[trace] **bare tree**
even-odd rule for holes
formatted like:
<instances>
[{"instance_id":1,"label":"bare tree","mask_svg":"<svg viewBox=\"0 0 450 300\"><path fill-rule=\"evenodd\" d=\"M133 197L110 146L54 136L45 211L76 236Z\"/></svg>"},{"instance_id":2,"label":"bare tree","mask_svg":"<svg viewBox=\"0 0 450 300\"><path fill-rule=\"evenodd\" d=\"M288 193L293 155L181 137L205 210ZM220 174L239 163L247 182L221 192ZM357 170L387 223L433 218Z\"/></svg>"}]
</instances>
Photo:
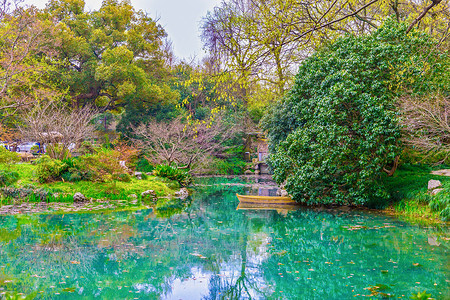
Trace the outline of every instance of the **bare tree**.
<instances>
[{"instance_id":1,"label":"bare tree","mask_svg":"<svg viewBox=\"0 0 450 300\"><path fill-rule=\"evenodd\" d=\"M146 125L142 124L134 129L134 133L138 138L134 140L138 146L143 150L148 152L149 157L153 163L162 164L171 164L175 163L180 169L188 169L192 170L201 160L224 149L224 142L233 136L236 133L235 126L225 124L220 116L216 116L215 120L209 123L205 122L197 122L193 124L184 121L181 116L169 122L152 122Z\"/></svg>"},{"instance_id":2,"label":"bare tree","mask_svg":"<svg viewBox=\"0 0 450 300\"><path fill-rule=\"evenodd\" d=\"M74 145L79 144L85 139L90 137L94 134L95 126L90 122L97 112L91 107L87 106L82 108L70 110L68 108L54 102L47 103L39 103L23 117L24 126L19 128L23 137L31 141L36 141L47 146L47 152L52 158L61 159L68 153L70 147Z\"/></svg>"},{"instance_id":3,"label":"bare tree","mask_svg":"<svg viewBox=\"0 0 450 300\"><path fill-rule=\"evenodd\" d=\"M405 97L400 100L400 106L403 116L402 120L405 132L405 142L427 155L431 155L440 153L444 156L439 163L443 163L446 159L450 157L450 99L440 94L436 94L428 98L410 97Z\"/></svg>"}]
</instances>

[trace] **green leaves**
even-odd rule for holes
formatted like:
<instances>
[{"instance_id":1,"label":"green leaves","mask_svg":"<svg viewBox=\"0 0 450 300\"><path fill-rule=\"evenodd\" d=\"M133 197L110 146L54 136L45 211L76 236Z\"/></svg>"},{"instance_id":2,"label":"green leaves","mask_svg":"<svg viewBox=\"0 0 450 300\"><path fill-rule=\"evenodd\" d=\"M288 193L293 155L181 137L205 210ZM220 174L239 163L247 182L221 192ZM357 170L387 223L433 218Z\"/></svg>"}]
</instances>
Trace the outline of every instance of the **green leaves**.
<instances>
[{"instance_id":1,"label":"green leaves","mask_svg":"<svg viewBox=\"0 0 450 300\"><path fill-rule=\"evenodd\" d=\"M418 79L417 74L429 57L427 47L431 44L423 34L406 34L404 25L388 21L385 25L370 36L357 37L351 36L343 38L304 61L296 77L295 85L286 97L280 100L262 120L262 127L268 131L272 153L270 161L277 183L286 183L286 189L296 200L313 204L327 204L334 203L346 205L350 204L357 205L367 204L374 199L387 199L389 195L380 181L384 167L390 164L401 151L401 134L395 107L397 97L411 90L426 90L425 78Z\"/></svg>"}]
</instances>

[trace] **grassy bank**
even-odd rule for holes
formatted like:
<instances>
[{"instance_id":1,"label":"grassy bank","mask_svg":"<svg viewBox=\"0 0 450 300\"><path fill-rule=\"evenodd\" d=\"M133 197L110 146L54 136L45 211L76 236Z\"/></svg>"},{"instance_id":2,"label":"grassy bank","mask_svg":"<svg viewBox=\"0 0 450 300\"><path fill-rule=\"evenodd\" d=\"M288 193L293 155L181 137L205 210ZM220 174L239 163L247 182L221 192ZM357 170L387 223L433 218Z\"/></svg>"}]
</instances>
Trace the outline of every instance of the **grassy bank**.
<instances>
[{"instance_id":1,"label":"grassy bank","mask_svg":"<svg viewBox=\"0 0 450 300\"><path fill-rule=\"evenodd\" d=\"M180 187L178 183L167 179L151 176L145 177L145 179L139 180L133 177L130 182L113 181L109 182L95 182L87 181L67 182L59 181L47 183L38 183L35 176L36 166L31 164L16 164L8 167L4 165L0 165L0 169L5 169L19 174L19 180L14 184L14 188L21 189L34 189L47 192L52 196L48 197L47 202L73 202L73 195L78 192L82 193L86 198L116 200L125 200L130 199L132 194L137 195L139 200L142 192L149 190L153 190L157 197L163 197L174 194ZM25 199L9 199L3 195L2 204L17 204L18 201L27 202L35 202L41 199L33 199L34 195Z\"/></svg>"},{"instance_id":2,"label":"grassy bank","mask_svg":"<svg viewBox=\"0 0 450 300\"><path fill-rule=\"evenodd\" d=\"M411 218L416 218L432 220L449 220L448 212L443 212L445 206L449 207L450 197L450 177L430 174L435 169L441 169L450 168L449 166L442 166L435 168L425 165L415 165L405 164L398 169L392 177L387 178L385 183L391 195L391 203L383 209L390 213ZM428 190L428 181L432 179L439 180L442 184L444 190L436 195L431 195Z\"/></svg>"}]
</instances>

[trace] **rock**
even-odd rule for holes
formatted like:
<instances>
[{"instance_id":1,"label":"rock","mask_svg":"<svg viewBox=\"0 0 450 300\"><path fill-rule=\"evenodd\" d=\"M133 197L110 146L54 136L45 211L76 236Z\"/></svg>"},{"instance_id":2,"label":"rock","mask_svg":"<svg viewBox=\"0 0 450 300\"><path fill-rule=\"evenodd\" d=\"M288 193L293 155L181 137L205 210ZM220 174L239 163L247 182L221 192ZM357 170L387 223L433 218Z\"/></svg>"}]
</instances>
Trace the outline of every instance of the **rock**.
<instances>
[{"instance_id":1,"label":"rock","mask_svg":"<svg viewBox=\"0 0 450 300\"><path fill-rule=\"evenodd\" d=\"M278 189L276 194L278 195L276 196L287 197L289 196L288 192L284 189L280 188L281 189Z\"/></svg>"},{"instance_id":2,"label":"rock","mask_svg":"<svg viewBox=\"0 0 450 300\"><path fill-rule=\"evenodd\" d=\"M431 195L435 195L444 190L443 188L437 188L439 189L435 189L431 191Z\"/></svg>"},{"instance_id":3,"label":"rock","mask_svg":"<svg viewBox=\"0 0 450 300\"><path fill-rule=\"evenodd\" d=\"M74 194L73 198L74 202L82 202L86 201L86 197L83 194L79 192L78 192Z\"/></svg>"},{"instance_id":4,"label":"rock","mask_svg":"<svg viewBox=\"0 0 450 300\"><path fill-rule=\"evenodd\" d=\"M134 175L138 180L142 180L142 172L135 172Z\"/></svg>"},{"instance_id":5,"label":"rock","mask_svg":"<svg viewBox=\"0 0 450 300\"><path fill-rule=\"evenodd\" d=\"M251 172L253 171L247 170L243 173L246 175L252 175L255 173Z\"/></svg>"},{"instance_id":6,"label":"rock","mask_svg":"<svg viewBox=\"0 0 450 300\"><path fill-rule=\"evenodd\" d=\"M157 199L155 192L152 190L148 190L141 193L141 195L142 201L146 202L150 202L155 203Z\"/></svg>"},{"instance_id":7,"label":"rock","mask_svg":"<svg viewBox=\"0 0 450 300\"><path fill-rule=\"evenodd\" d=\"M149 176L153 176L153 173L151 172L147 172L146 175Z\"/></svg>"},{"instance_id":8,"label":"rock","mask_svg":"<svg viewBox=\"0 0 450 300\"><path fill-rule=\"evenodd\" d=\"M430 180L428 183L428 190L433 190L442 186L441 182L438 180Z\"/></svg>"},{"instance_id":9,"label":"rock","mask_svg":"<svg viewBox=\"0 0 450 300\"><path fill-rule=\"evenodd\" d=\"M175 192L176 199L177 198L182 199L186 199L189 195L189 193L187 189L185 188L181 188L179 191Z\"/></svg>"},{"instance_id":10,"label":"rock","mask_svg":"<svg viewBox=\"0 0 450 300\"><path fill-rule=\"evenodd\" d=\"M138 198L136 194L131 194L127 197L132 201L137 200L137 198Z\"/></svg>"}]
</instances>

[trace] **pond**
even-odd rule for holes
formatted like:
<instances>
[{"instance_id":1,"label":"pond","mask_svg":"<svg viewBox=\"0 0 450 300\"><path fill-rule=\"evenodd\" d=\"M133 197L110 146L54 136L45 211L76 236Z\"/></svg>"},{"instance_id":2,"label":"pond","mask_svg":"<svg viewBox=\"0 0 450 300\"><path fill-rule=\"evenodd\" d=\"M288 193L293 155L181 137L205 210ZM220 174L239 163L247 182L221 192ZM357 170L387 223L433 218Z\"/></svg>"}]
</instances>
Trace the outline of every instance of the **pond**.
<instances>
[{"instance_id":1,"label":"pond","mask_svg":"<svg viewBox=\"0 0 450 300\"><path fill-rule=\"evenodd\" d=\"M436 299L450 299L449 228L413 225L392 217L364 211L324 210L301 208L295 211L277 210L237 209L238 203L235 193L273 192L269 181L249 182L236 179L203 179L204 185L198 185L187 206L156 212L151 210L90 214L0 216L0 293L16 291L28 295L36 292L36 299L304 299L354 299L371 297L375 299L390 297L409 299L413 293L425 291Z\"/></svg>"}]
</instances>

